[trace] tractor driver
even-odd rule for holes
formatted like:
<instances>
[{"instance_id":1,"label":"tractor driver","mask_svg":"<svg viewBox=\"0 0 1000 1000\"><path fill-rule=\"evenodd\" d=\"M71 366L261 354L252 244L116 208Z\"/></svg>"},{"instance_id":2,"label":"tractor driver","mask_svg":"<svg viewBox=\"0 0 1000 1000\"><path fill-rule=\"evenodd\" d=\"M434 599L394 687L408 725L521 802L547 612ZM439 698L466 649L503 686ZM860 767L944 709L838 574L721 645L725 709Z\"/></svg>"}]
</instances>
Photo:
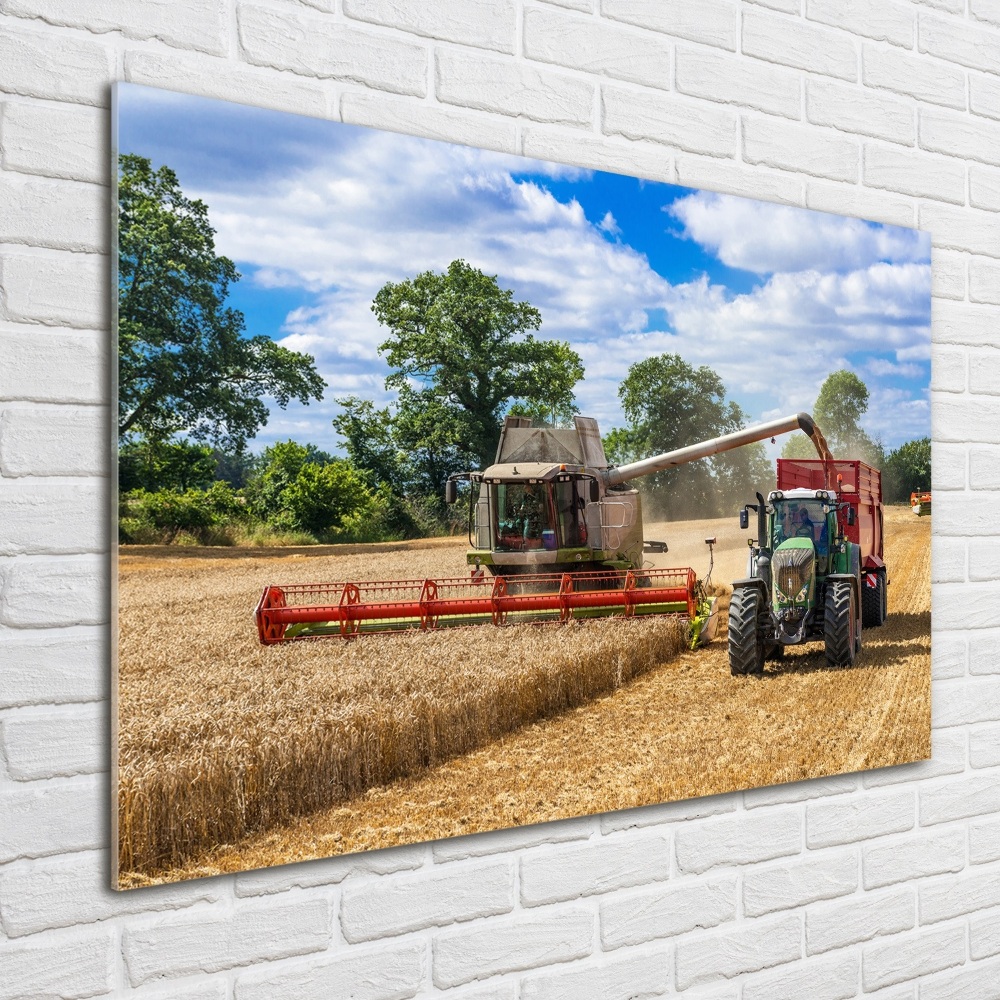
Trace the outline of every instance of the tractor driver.
<instances>
[{"instance_id":1,"label":"tractor driver","mask_svg":"<svg viewBox=\"0 0 1000 1000\"><path fill-rule=\"evenodd\" d=\"M815 539L813 523L806 508L803 506L795 517L794 534L797 537L807 537L811 539Z\"/></svg>"},{"instance_id":2,"label":"tractor driver","mask_svg":"<svg viewBox=\"0 0 1000 1000\"><path fill-rule=\"evenodd\" d=\"M540 539L542 530L541 519L540 499L535 484L525 484L523 496L519 509L519 516L522 528L522 535L525 540L534 539Z\"/></svg>"}]
</instances>

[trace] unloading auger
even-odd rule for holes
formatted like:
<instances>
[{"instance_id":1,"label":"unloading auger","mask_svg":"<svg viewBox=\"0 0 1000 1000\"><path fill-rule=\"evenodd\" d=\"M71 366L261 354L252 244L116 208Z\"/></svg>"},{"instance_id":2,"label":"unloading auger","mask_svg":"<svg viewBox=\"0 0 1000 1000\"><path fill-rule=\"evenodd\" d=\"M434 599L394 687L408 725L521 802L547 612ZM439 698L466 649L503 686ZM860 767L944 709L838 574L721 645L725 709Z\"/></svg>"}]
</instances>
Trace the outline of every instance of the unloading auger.
<instances>
[{"instance_id":1,"label":"unloading auger","mask_svg":"<svg viewBox=\"0 0 1000 1000\"><path fill-rule=\"evenodd\" d=\"M332 636L346 638L372 633L491 624L496 626L614 616L681 615L691 623L692 642L710 642L716 627L714 599L703 593L692 568L644 569L643 551L666 551L664 542L644 542L640 498L632 480L795 430L805 431L823 458L830 457L825 440L809 414L799 413L621 466L608 466L596 420L577 416L572 428L533 427L528 417L506 417L494 464L484 470L450 475L445 487L446 502L456 503L460 481L469 481L469 577L419 580L363 581L265 587L255 615L260 641L265 644Z\"/></svg>"}]
</instances>

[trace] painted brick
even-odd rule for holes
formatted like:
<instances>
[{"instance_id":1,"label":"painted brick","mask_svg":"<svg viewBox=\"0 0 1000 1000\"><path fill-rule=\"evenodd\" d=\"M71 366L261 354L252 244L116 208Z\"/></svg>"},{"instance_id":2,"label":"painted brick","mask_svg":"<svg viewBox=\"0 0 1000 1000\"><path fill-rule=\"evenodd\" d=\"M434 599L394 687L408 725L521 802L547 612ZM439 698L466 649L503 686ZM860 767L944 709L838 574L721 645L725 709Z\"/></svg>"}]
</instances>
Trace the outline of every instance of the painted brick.
<instances>
[{"instance_id":1,"label":"painted brick","mask_svg":"<svg viewBox=\"0 0 1000 1000\"><path fill-rule=\"evenodd\" d=\"M916 18L911 8L901 3L888 3L883 0L806 0L806 18L838 28L848 27L853 33L878 41L884 41L907 49L912 48L915 36Z\"/></svg>"},{"instance_id":2,"label":"painted brick","mask_svg":"<svg viewBox=\"0 0 1000 1000\"><path fill-rule=\"evenodd\" d=\"M965 0L916 0L917 3L923 6L957 14L964 14L966 8L966 4Z\"/></svg>"},{"instance_id":3,"label":"painted brick","mask_svg":"<svg viewBox=\"0 0 1000 1000\"><path fill-rule=\"evenodd\" d=\"M979 727L969 732L969 763L973 768L1000 767L1000 725Z\"/></svg>"},{"instance_id":4,"label":"painted brick","mask_svg":"<svg viewBox=\"0 0 1000 1000\"><path fill-rule=\"evenodd\" d=\"M16 862L0 871L0 919L7 937L16 938L54 928L81 926L123 915L155 910L181 909L199 902L211 902L219 899L224 889L218 880L199 880L182 884L158 886L151 891L112 892L107 885L106 856L99 852L86 852L44 861Z\"/></svg>"},{"instance_id":5,"label":"painted brick","mask_svg":"<svg viewBox=\"0 0 1000 1000\"><path fill-rule=\"evenodd\" d=\"M437 40L443 40L508 53L514 53L517 10L514 0L467 0L460 4L427 4L421 0L343 0L343 10L347 17L382 25Z\"/></svg>"},{"instance_id":6,"label":"painted brick","mask_svg":"<svg viewBox=\"0 0 1000 1000\"><path fill-rule=\"evenodd\" d=\"M497 120L484 114L423 104L412 99L362 92L345 93L341 101L341 114L344 122L378 128L510 153L517 151L517 125L509 119Z\"/></svg>"},{"instance_id":7,"label":"painted brick","mask_svg":"<svg viewBox=\"0 0 1000 1000\"><path fill-rule=\"evenodd\" d=\"M424 96L426 92L428 50L423 46L347 26L328 17L318 17L243 4L238 9L239 38L244 55L251 64L287 70L306 76L346 80L397 93Z\"/></svg>"},{"instance_id":8,"label":"painted brick","mask_svg":"<svg viewBox=\"0 0 1000 1000\"><path fill-rule=\"evenodd\" d=\"M888 90L934 104L963 110L966 105L965 73L961 70L943 63L933 63L918 56L886 49L867 43L862 48L862 81L866 86Z\"/></svg>"},{"instance_id":9,"label":"painted brick","mask_svg":"<svg viewBox=\"0 0 1000 1000\"><path fill-rule=\"evenodd\" d=\"M590 842L577 847L561 848L556 852L546 849L525 855L520 862L520 897L523 905L532 906L664 880L670 878L671 862L670 841L665 837L632 837Z\"/></svg>"},{"instance_id":10,"label":"painted brick","mask_svg":"<svg viewBox=\"0 0 1000 1000\"><path fill-rule=\"evenodd\" d=\"M932 297L941 297L962 300L966 297L966 255L946 250L940 250L933 254L932 277ZM932 366L932 388L937 388L933 383L936 371L940 363L938 354L934 354L933 349L934 362ZM957 362L951 366L956 367Z\"/></svg>"},{"instance_id":11,"label":"painted brick","mask_svg":"<svg viewBox=\"0 0 1000 1000\"><path fill-rule=\"evenodd\" d=\"M341 997L357 1000L403 1000L415 996L423 980L424 946L413 943L402 946L382 945L377 948L347 950L329 957L302 962L284 963L278 967L268 967L243 973L236 978L235 1000L329 1000Z\"/></svg>"},{"instance_id":12,"label":"painted brick","mask_svg":"<svg viewBox=\"0 0 1000 1000\"><path fill-rule=\"evenodd\" d=\"M128 993L129 1000L229 1000L227 984L217 980L181 987L174 985L166 989L153 987L133 990Z\"/></svg>"},{"instance_id":13,"label":"painted brick","mask_svg":"<svg viewBox=\"0 0 1000 1000\"><path fill-rule=\"evenodd\" d=\"M934 490L966 490L967 476L968 454L965 448L961 446L932 443L932 482Z\"/></svg>"},{"instance_id":14,"label":"painted brick","mask_svg":"<svg viewBox=\"0 0 1000 1000\"><path fill-rule=\"evenodd\" d=\"M865 184L874 187L903 192L921 198L931 198L958 204L965 204L965 168L962 162L948 157L925 155L906 149L869 143L865 145L862 177Z\"/></svg>"},{"instance_id":15,"label":"painted brick","mask_svg":"<svg viewBox=\"0 0 1000 1000\"><path fill-rule=\"evenodd\" d=\"M968 386L968 357L965 349L957 347L936 346L932 348L932 387L933 391L964 392ZM959 265L963 264L960 259Z\"/></svg>"},{"instance_id":16,"label":"painted brick","mask_svg":"<svg viewBox=\"0 0 1000 1000\"><path fill-rule=\"evenodd\" d=\"M806 206L813 209L901 226L914 227L916 220L915 203L905 196L896 196L886 192L869 189L857 184L837 184L809 180L806 186Z\"/></svg>"},{"instance_id":17,"label":"painted brick","mask_svg":"<svg viewBox=\"0 0 1000 1000\"><path fill-rule=\"evenodd\" d=\"M915 893L909 887L881 893L868 892L834 904L813 908L806 912L806 949L809 956L847 947L876 937L895 934L912 929L915 925Z\"/></svg>"},{"instance_id":18,"label":"painted brick","mask_svg":"<svg viewBox=\"0 0 1000 1000\"><path fill-rule=\"evenodd\" d=\"M971 302L985 303L1000 305L1000 262L978 257L970 257L968 266L969 274L969 298Z\"/></svg>"},{"instance_id":19,"label":"painted brick","mask_svg":"<svg viewBox=\"0 0 1000 1000\"><path fill-rule=\"evenodd\" d=\"M676 55L676 87L679 92L717 102L746 106L769 113L795 119L800 118L801 102L801 84L797 73L781 68L745 60L710 50L678 48Z\"/></svg>"},{"instance_id":20,"label":"painted brick","mask_svg":"<svg viewBox=\"0 0 1000 1000\"><path fill-rule=\"evenodd\" d=\"M1000 73L1000 53L995 32L952 18L943 18L935 15L922 13L919 18L918 47L920 52L927 53L946 61L993 73Z\"/></svg>"},{"instance_id":21,"label":"painted brick","mask_svg":"<svg viewBox=\"0 0 1000 1000\"><path fill-rule=\"evenodd\" d=\"M932 675L935 680L964 676L966 670L966 666L968 659L968 647L963 635L935 634L933 638L932 659ZM962 770L961 766L956 770Z\"/></svg>"},{"instance_id":22,"label":"painted brick","mask_svg":"<svg viewBox=\"0 0 1000 1000\"><path fill-rule=\"evenodd\" d=\"M969 13L973 18L996 26L1000 26L1000 4L995 0L969 0Z\"/></svg>"},{"instance_id":23,"label":"painted brick","mask_svg":"<svg viewBox=\"0 0 1000 1000\"><path fill-rule=\"evenodd\" d=\"M19 322L98 329L110 326L110 314L104 290L109 286L108 259L99 255L67 252L29 253L16 251L0 253L0 281L5 293L0 300L0 317Z\"/></svg>"},{"instance_id":24,"label":"painted brick","mask_svg":"<svg viewBox=\"0 0 1000 1000\"><path fill-rule=\"evenodd\" d=\"M70 851L93 850L102 845L105 837L104 801L98 794L98 785L93 777L48 782L32 787L0 787L0 813L5 818L0 827L0 864L20 858L38 858Z\"/></svg>"},{"instance_id":25,"label":"painted brick","mask_svg":"<svg viewBox=\"0 0 1000 1000\"><path fill-rule=\"evenodd\" d=\"M748 1L769 9L797 15L801 13L801 0L750 0Z\"/></svg>"},{"instance_id":26,"label":"painted brick","mask_svg":"<svg viewBox=\"0 0 1000 1000\"><path fill-rule=\"evenodd\" d=\"M584 71L590 74L609 77L669 90L671 82L670 46L666 38L647 32L638 32L592 18L580 18L544 8L526 9L524 16L524 55L531 59Z\"/></svg>"},{"instance_id":27,"label":"painted brick","mask_svg":"<svg viewBox=\"0 0 1000 1000\"><path fill-rule=\"evenodd\" d=\"M693 935L678 942L676 948L676 978L678 990L685 990L693 986L734 977L789 962L801 957L802 920L801 916L788 916L778 920L762 920L746 921L736 930L700 935Z\"/></svg>"},{"instance_id":28,"label":"painted brick","mask_svg":"<svg viewBox=\"0 0 1000 1000\"><path fill-rule=\"evenodd\" d=\"M456 50L438 50L436 58L435 90L439 99L447 104L460 105L508 115L521 116L538 121L567 124L588 124L593 116L594 84L579 78L535 67L525 62L472 56Z\"/></svg>"},{"instance_id":29,"label":"painted brick","mask_svg":"<svg viewBox=\"0 0 1000 1000\"><path fill-rule=\"evenodd\" d=\"M855 40L840 32L762 11L745 8L742 22L742 52L747 55L814 73L852 81L857 79L857 50Z\"/></svg>"},{"instance_id":30,"label":"painted brick","mask_svg":"<svg viewBox=\"0 0 1000 1000\"><path fill-rule=\"evenodd\" d=\"M920 1000L968 1000L973 997L979 1000L996 1000L1000 995L995 964L967 966L922 980L919 989Z\"/></svg>"},{"instance_id":31,"label":"painted brick","mask_svg":"<svg viewBox=\"0 0 1000 1000\"><path fill-rule=\"evenodd\" d=\"M0 218L0 241L57 249L90 252L99 250L104 241L103 221L109 210L108 189L93 184L4 172L0 177L0 200L6 207Z\"/></svg>"},{"instance_id":32,"label":"painted brick","mask_svg":"<svg viewBox=\"0 0 1000 1000\"><path fill-rule=\"evenodd\" d=\"M77 933L70 937L66 935L45 935L44 939L20 942L0 941L0 967L4 970L0 986L3 996L12 1000L47 1000L52 997L72 1000L106 994L111 990L114 970L114 941L112 931L108 929L97 933Z\"/></svg>"},{"instance_id":33,"label":"painted brick","mask_svg":"<svg viewBox=\"0 0 1000 1000\"><path fill-rule=\"evenodd\" d=\"M736 150L737 132L737 115L726 109L707 108L700 103L672 102L643 93L606 86L603 91L603 131L608 134L621 135L630 139L648 139L689 151L718 156L733 156Z\"/></svg>"},{"instance_id":34,"label":"painted brick","mask_svg":"<svg viewBox=\"0 0 1000 1000\"><path fill-rule=\"evenodd\" d=\"M600 830L605 834L613 832L667 824L677 824L736 811L737 801L735 797L730 795L718 795L660 804L603 814L600 818Z\"/></svg>"},{"instance_id":35,"label":"painted brick","mask_svg":"<svg viewBox=\"0 0 1000 1000\"><path fill-rule=\"evenodd\" d=\"M66 406L49 407L36 405L32 406L10 406L0 416L0 472L7 477L34 476L80 476L100 474L107 465L107 440L102 425L107 412L103 408Z\"/></svg>"},{"instance_id":36,"label":"painted brick","mask_svg":"<svg viewBox=\"0 0 1000 1000\"><path fill-rule=\"evenodd\" d=\"M0 540L0 555L81 553L104 549L107 545L107 529L105 523L107 500L106 491L91 483L51 485L29 481L0 483L0 523L4 523L4 532Z\"/></svg>"},{"instance_id":37,"label":"painted brick","mask_svg":"<svg viewBox=\"0 0 1000 1000\"><path fill-rule=\"evenodd\" d=\"M178 52L142 48L126 50L124 57L125 79L132 83L191 93L200 96L251 104L257 107L284 110L292 109L299 114L327 117L331 100L325 82L305 80L292 74L269 67L249 66L226 59L209 59L205 57L191 57Z\"/></svg>"},{"instance_id":38,"label":"painted brick","mask_svg":"<svg viewBox=\"0 0 1000 1000\"><path fill-rule=\"evenodd\" d=\"M107 560L105 556L82 555L62 557L29 557L16 559L0 578L0 623L14 628L52 628L71 625L94 625L108 621Z\"/></svg>"},{"instance_id":39,"label":"painted brick","mask_svg":"<svg viewBox=\"0 0 1000 1000\"><path fill-rule=\"evenodd\" d=\"M40 101L22 102L7 101L0 112L0 163L8 170L108 185L110 179L106 114L95 110Z\"/></svg>"},{"instance_id":40,"label":"painted brick","mask_svg":"<svg viewBox=\"0 0 1000 1000\"><path fill-rule=\"evenodd\" d=\"M886 793L875 800L872 795L858 795L839 800L826 801L808 805L806 811L806 842L811 849L861 841L910 830L915 824L915 795L911 790Z\"/></svg>"},{"instance_id":41,"label":"painted brick","mask_svg":"<svg viewBox=\"0 0 1000 1000\"><path fill-rule=\"evenodd\" d=\"M13 27L11 19L5 19L3 29L0 33L0 91L55 100L62 100L104 107L108 105L108 84L113 78L114 55L106 46L93 40L60 34L58 45L52 44L52 32L28 31Z\"/></svg>"},{"instance_id":42,"label":"painted brick","mask_svg":"<svg viewBox=\"0 0 1000 1000\"><path fill-rule=\"evenodd\" d=\"M969 487L974 490L1000 490L1000 449L987 445L977 445L969 449L970 477Z\"/></svg>"},{"instance_id":43,"label":"painted brick","mask_svg":"<svg viewBox=\"0 0 1000 1000\"><path fill-rule=\"evenodd\" d=\"M970 391L977 394L990 395L1000 394L1000 387L995 383L1000 371L1000 350L984 348L969 350L970 364L970 374L969 385Z\"/></svg>"},{"instance_id":44,"label":"painted brick","mask_svg":"<svg viewBox=\"0 0 1000 1000\"><path fill-rule=\"evenodd\" d=\"M939 342L965 344L969 346L996 346L994 341L988 334L991 322L996 317L996 310L979 305L972 305L954 302L935 302L934 309L935 340Z\"/></svg>"},{"instance_id":45,"label":"painted brick","mask_svg":"<svg viewBox=\"0 0 1000 1000\"><path fill-rule=\"evenodd\" d=\"M192 0L175 0L167 5L152 0L133 0L126 4L109 4L104 0L5 0L3 8L6 13L29 18L39 18L48 23L81 28L93 33L120 31L128 37L139 39L157 39L173 46L195 49L208 53L223 54L227 51L225 13L223 5Z\"/></svg>"},{"instance_id":46,"label":"painted brick","mask_svg":"<svg viewBox=\"0 0 1000 1000\"><path fill-rule=\"evenodd\" d=\"M802 818L798 812L790 809L765 813L740 813L694 826L678 828L675 834L675 847L679 870L688 873L701 873L719 865L742 865L797 854L801 851Z\"/></svg>"},{"instance_id":47,"label":"painted brick","mask_svg":"<svg viewBox=\"0 0 1000 1000\"><path fill-rule=\"evenodd\" d=\"M713 877L659 887L652 891L617 895L602 902L600 912L602 945L607 950L643 943L658 938L673 937L694 930L711 928L736 918L737 882L735 874L722 877Z\"/></svg>"},{"instance_id":48,"label":"painted brick","mask_svg":"<svg viewBox=\"0 0 1000 1000\"><path fill-rule=\"evenodd\" d=\"M736 47L738 16L736 4L722 0L678 0L667 5L657 0L601 0L601 12L603 16L685 39L734 51Z\"/></svg>"},{"instance_id":49,"label":"painted brick","mask_svg":"<svg viewBox=\"0 0 1000 1000\"><path fill-rule=\"evenodd\" d=\"M495 831L482 834L451 838L433 843L431 848L435 862L446 862L497 854L545 844L553 844L586 839L593 833L593 824L589 816L571 820Z\"/></svg>"},{"instance_id":50,"label":"painted brick","mask_svg":"<svg viewBox=\"0 0 1000 1000\"><path fill-rule=\"evenodd\" d=\"M737 162L684 153L677 155L675 162L677 182L686 186L721 192L727 192L743 196L750 189L763 200L786 203L798 206L802 201L802 183L800 179L778 171L774 171Z\"/></svg>"},{"instance_id":51,"label":"painted brick","mask_svg":"<svg viewBox=\"0 0 1000 1000\"><path fill-rule=\"evenodd\" d=\"M974 674L991 674L1000 673L1000 635L993 633L974 633L969 639L969 673Z\"/></svg>"},{"instance_id":52,"label":"painted brick","mask_svg":"<svg viewBox=\"0 0 1000 1000\"><path fill-rule=\"evenodd\" d=\"M449 923L510 912L515 905L514 866L512 862L506 860L469 868L448 868L442 872L379 879L345 888L341 903L341 925L345 939L353 943Z\"/></svg>"},{"instance_id":53,"label":"painted brick","mask_svg":"<svg viewBox=\"0 0 1000 1000\"><path fill-rule=\"evenodd\" d=\"M920 802L919 811L921 825L925 826L948 821L1000 811L1000 783L993 774L961 779L950 779L945 783L933 788L921 788L919 794Z\"/></svg>"},{"instance_id":54,"label":"painted brick","mask_svg":"<svg viewBox=\"0 0 1000 1000\"><path fill-rule=\"evenodd\" d=\"M960 250L1000 259L1000 228L997 224L997 215L993 213L927 202L919 207L919 229L930 230L933 246ZM935 334L937 340L938 320L935 314Z\"/></svg>"},{"instance_id":55,"label":"painted brick","mask_svg":"<svg viewBox=\"0 0 1000 1000\"><path fill-rule=\"evenodd\" d=\"M961 609L961 603L958 599L960 588L954 585L941 585L942 595L940 599L936 598L934 608L936 620L947 628L958 628L964 622L974 621L982 627L993 627L1000 626L1000 612L994 610L993 604L997 600L998 590L994 585L986 584L970 586L966 589L967 599L964 605L964 615ZM934 726L942 726L960 723L939 720L949 719L953 705L961 704L962 696L958 695L957 701L952 691L949 697L944 701L948 709L939 717L935 706ZM988 721L988 719L978 718L973 721Z\"/></svg>"},{"instance_id":56,"label":"painted brick","mask_svg":"<svg viewBox=\"0 0 1000 1000\"><path fill-rule=\"evenodd\" d=\"M1000 905L1000 871L986 872L977 871L957 877L947 876L932 879L920 885L918 891L918 903L919 920L922 925L931 924Z\"/></svg>"},{"instance_id":57,"label":"painted brick","mask_svg":"<svg viewBox=\"0 0 1000 1000\"><path fill-rule=\"evenodd\" d=\"M746 983L743 989L743 1000L796 1000L807 997L811 1000L846 1000L856 996L857 985L860 969L860 961L858 955L844 955L834 958L815 961L756 977Z\"/></svg>"},{"instance_id":58,"label":"painted brick","mask_svg":"<svg viewBox=\"0 0 1000 1000\"><path fill-rule=\"evenodd\" d=\"M106 635L103 629L78 629L53 632L48 630L20 635L0 631L0 703L0 708L27 705L94 701L108 696Z\"/></svg>"},{"instance_id":59,"label":"painted brick","mask_svg":"<svg viewBox=\"0 0 1000 1000\"><path fill-rule=\"evenodd\" d=\"M1000 171L987 167L982 167L976 164L969 164L969 201L972 206L994 212L1000 212Z\"/></svg>"},{"instance_id":60,"label":"painted brick","mask_svg":"<svg viewBox=\"0 0 1000 1000\"><path fill-rule=\"evenodd\" d=\"M262 961L272 961L327 949L332 939L330 905L326 899L308 899L289 905L276 905L269 901L267 906L245 903L231 911L216 913L200 911L185 915L180 919L172 917L128 926L123 936L123 954L129 983L134 987L158 977L173 977L200 972L210 973Z\"/></svg>"},{"instance_id":61,"label":"painted brick","mask_svg":"<svg viewBox=\"0 0 1000 1000\"><path fill-rule=\"evenodd\" d=\"M599 997L603 1000L632 1000L637 997L651 997L666 994L670 987L670 955L668 951L645 951L641 954L603 960L600 964L587 962L571 969L525 977L521 983L520 1000L578 1000L582 997Z\"/></svg>"},{"instance_id":62,"label":"painted brick","mask_svg":"<svg viewBox=\"0 0 1000 1000\"><path fill-rule=\"evenodd\" d=\"M569 961L590 954L593 946L594 920L590 910L561 909L541 916L519 916L515 919L490 920L469 929L443 933L433 941L433 979L436 986L443 989L498 974L523 970Z\"/></svg>"},{"instance_id":63,"label":"painted brick","mask_svg":"<svg viewBox=\"0 0 1000 1000\"><path fill-rule=\"evenodd\" d=\"M30 711L9 716L0 722L0 729L9 774L14 780L22 781L99 772L109 769L110 745L108 739L110 724L107 707L102 705L85 707L75 706L70 709L42 714Z\"/></svg>"},{"instance_id":64,"label":"painted brick","mask_svg":"<svg viewBox=\"0 0 1000 1000\"><path fill-rule=\"evenodd\" d=\"M967 559L966 544L960 539L938 537L932 539L931 547L932 573L932 583L959 583L967 580Z\"/></svg>"},{"instance_id":65,"label":"painted brick","mask_svg":"<svg viewBox=\"0 0 1000 1000\"><path fill-rule=\"evenodd\" d=\"M913 979L963 963L965 956L965 927L950 927L937 930L914 934L864 946L862 957L862 981L865 991L871 991Z\"/></svg>"},{"instance_id":66,"label":"painted brick","mask_svg":"<svg viewBox=\"0 0 1000 1000\"><path fill-rule=\"evenodd\" d=\"M0 400L55 402L101 403L108 398L109 387L106 336L55 330L41 330L37 327L10 326L0 329L0 354L5 362L0 367Z\"/></svg>"},{"instance_id":67,"label":"painted brick","mask_svg":"<svg viewBox=\"0 0 1000 1000\"><path fill-rule=\"evenodd\" d=\"M919 145L926 149L947 154L961 160L976 160L990 164L1000 164L1000 124L995 125L939 108L920 108L919 113Z\"/></svg>"},{"instance_id":68,"label":"painted brick","mask_svg":"<svg viewBox=\"0 0 1000 1000\"><path fill-rule=\"evenodd\" d=\"M544 160L574 164L584 167L668 182L674 180L671 153L660 144L646 141L633 142L574 129L556 129L525 124L521 131L521 151L524 155Z\"/></svg>"},{"instance_id":69,"label":"painted brick","mask_svg":"<svg viewBox=\"0 0 1000 1000\"><path fill-rule=\"evenodd\" d=\"M804 861L799 861L748 871L743 879L743 911L746 916L755 917L782 910L800 907L813 902L845 895L858 889L858 853L854 850L849 851L827 852Z\"/></svg>"},{"instance_id":70,"label":"painted brick","mask_svg":"<svg viewBox=\"0 0 1000 1000\"><path fill-rule=\"evenodd\" d=\"M915 117L911 104L901 99L862 88L817 78L808 80L806 86L806 112L809 122L913 146L916 139Z\"/></svg>"},{"instance_id":71,"label":"painted brick","mask_svg":"<svg viewBox=\"0 0 1000 1000\"><path fill-rule=\"evenodd\" d=\"M423 866L427 858L427 847L423 843L376 851L341 856L309 862L239 873L235 879L234 890L237 897L271 895L297 889L337 884L353 876L386 875L396 872L416 870Z\"/></svg>"},{"instance_id":72,"label":"painted brick","mask_svg":"<svg viewBox=\"0 0 1000 1000\"><path fill-rule=\"evenodd\" d=\"M969 108L972 113L995 119L1000 120L1000 80L990 76L980 76L970 72L969 77Z\"/></svg>"},{"instance_id":73,"label":"painted brick","mask_svg":"<svg viewBox=\"0 0 1000 1000\"><path fill-rule=\"evenodd\" d=\"M980 960L992 957L1000 953L1000 915L995 911L969 920L969 954L975 960Z\"/></svg>"},{"instance_id":74,"label":"painted brick","mask_svg":"<svg viewBox=\"0 0 1000 1000\"><path fill-rule=\"evenodd\" d=\"M747 790L742 793L744 804L747 809L776 804L806 801L830 795L842 794L858 790L858 778L854 775L838 775Z\"/></svg>"},{"instance_id":75,"label":"painted brick","mask_svg":"<svg viewBox=\"0 0 1000 1000\"><path fill-rule=\"evenodd\" d=\"M904 881L961 870L965 864L965 839L963 830L949 830L944 832L930 835L923 833L919 836L902 839L894 839L884 844L866 845L863 849L863 884L866 889L881 887Z\"/></svg>"},{"instance_id":76,"label":"painted brick","mask_svg":"<svg viewBox=\"0 0 1000 1000\"><path fill-rule=\"evenodd\" d=\"M790 170L841 181L857 180L860 156L858 141L833 132L819 134L811 127L765 118L745 116L743 123L743 157L746 162Z\"/></svg>"},{"instance_id":77,"label":"painted brick","mask_svg":"<svg viewBox=\"0 0 1000 1000\"><path fill-rule=\"evenodd\" d=\"M998 721L998 698L1000 694L1000 677L979 677L966 680L952 680L938 685L934 693L934 705L933 726L938 727L957 726ZM985 588L972 588L967 585L964 589L978 592Z\"/></svg>"}]
</instances>

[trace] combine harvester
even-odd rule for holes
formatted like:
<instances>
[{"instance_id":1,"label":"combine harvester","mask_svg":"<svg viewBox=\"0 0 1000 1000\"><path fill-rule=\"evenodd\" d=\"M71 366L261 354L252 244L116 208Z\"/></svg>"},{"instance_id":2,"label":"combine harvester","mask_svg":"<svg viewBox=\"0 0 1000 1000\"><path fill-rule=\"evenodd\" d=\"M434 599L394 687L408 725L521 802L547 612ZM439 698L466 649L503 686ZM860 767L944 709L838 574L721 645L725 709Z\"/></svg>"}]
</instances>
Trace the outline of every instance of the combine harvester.
<instances>
[{"instance_id":1,"label":"combine harvester","mask_svg":"<svg viewBox=\"0 0 1000 1000\"><path fill-rule=\"evenodd\" d=\"M619 467L608 466L596 420L578 416L570 429L536 428L527 417L506 417L494 464L485 470L452 475L445 485L446 502L457 502L459 481L469 481L470 577L460 578L267 586L255 612L260 642L267 644L296 640L484 624L503 625L613 616L680 615L690 622L692 645L710 641L718 627L714 598L705 595L693 568L644 569L643 551L667 551L664 542L644 542L639 494L631 480L799 429L812 438L820 455L829 456L824 439L808 414L801 413Z\"/></svg>"},{"instance_id":2,"label":"combine harvester","mask_svg":"<svg viewBox=\"0 0 1000 1000\"><path fill-rule=\"evenodd\" d=\"M931 513L931 491L925 492L915 492L911 493L910 502L911 511L918 516L929 516Z\"/></svg>"}]
</instances>

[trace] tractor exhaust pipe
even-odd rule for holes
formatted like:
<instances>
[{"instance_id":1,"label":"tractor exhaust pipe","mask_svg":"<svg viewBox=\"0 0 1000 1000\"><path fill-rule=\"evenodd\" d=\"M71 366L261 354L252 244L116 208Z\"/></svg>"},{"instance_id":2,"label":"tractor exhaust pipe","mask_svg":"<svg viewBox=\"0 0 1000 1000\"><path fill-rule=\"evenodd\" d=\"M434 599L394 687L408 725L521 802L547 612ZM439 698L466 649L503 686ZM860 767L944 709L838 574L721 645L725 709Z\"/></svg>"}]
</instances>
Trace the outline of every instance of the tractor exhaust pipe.
<instances>
[{"instance_id":1,"label":"tractor exhaust pipe","mask_svg":"<svg viewBox=\"0 0 1000 1000\"><path fill-rule=\"evenodd\" d=\"M678 449L636 462L598 472L607 487L617 486L630 480L685 464L745 445L797 430L803 430L814 443L821 458L828 459L832 458L821 432L809 414L802 412L797 414L744 429L697 444Z\"/></svg>"}]
</instances>

